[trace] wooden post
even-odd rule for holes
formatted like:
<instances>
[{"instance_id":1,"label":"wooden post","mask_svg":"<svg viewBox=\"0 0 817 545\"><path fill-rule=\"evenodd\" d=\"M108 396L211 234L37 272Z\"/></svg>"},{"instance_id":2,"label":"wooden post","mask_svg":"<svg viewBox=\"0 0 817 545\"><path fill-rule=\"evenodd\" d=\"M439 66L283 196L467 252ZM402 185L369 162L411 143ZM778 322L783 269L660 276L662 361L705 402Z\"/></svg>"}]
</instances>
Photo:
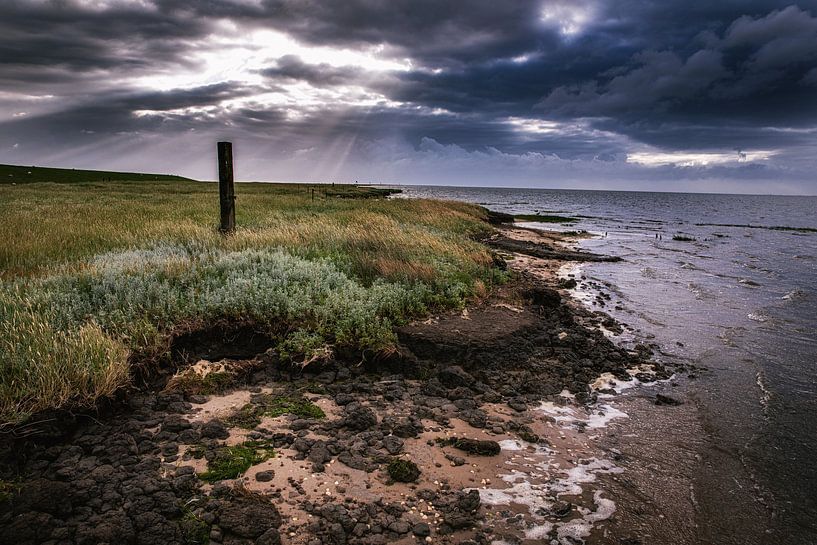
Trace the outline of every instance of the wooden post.
<instances>
[{"instance_id":1,"label":"wooden post","mask_svg":"<svg viewBox=\"0 0 817 545\"><path fill-rule=\"evenodd\" d=\"M235 201L232 148L231 142L218 142L217 146L218 152L219 176L220 214L220 226L219 230L223 233L232 233L235 229Z\"/></svg>"}]
</instances>

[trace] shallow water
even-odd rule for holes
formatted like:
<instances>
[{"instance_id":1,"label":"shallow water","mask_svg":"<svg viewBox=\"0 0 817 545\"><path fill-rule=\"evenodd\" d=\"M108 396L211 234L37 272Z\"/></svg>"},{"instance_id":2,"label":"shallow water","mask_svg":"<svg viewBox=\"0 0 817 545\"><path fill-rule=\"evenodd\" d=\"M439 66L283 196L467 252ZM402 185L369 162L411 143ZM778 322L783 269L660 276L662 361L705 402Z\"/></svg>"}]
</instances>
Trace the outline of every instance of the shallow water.
<instances>
[{"instance_id":1,"label":"shallow water","mask_svg":"<svg viewBox=\"0 0 817 545\"><path fill-rule=\"evenodd\" d=\"M691 384L692 394L699 404L713 447L713 467L700 486L705 497L708 486L713 507L730 498L717 481L735 481L740 490L769 513L764 536L742 536L752 542L817 543L817 266L817 233L807 229L817 229L817 197L748 196L660 193L468 188L404 186L405 196L466 200L495 210L520 214L540 213L579 217L574 224L530 224L535 227L557 230L586 230L601 236L581 241L583 249L622 257L624 262L583 264L578 274L612 295L612 300L601 308L588 282L581 288L588 303L606 311L630 325L639 339L649 339L661 346L660 360L685 359L705 366L710 370ZM675 234L695 238L690 242L671 240ZM803 228L807 230L778 230L769 227Z\"/></svg>"}]
</instances>

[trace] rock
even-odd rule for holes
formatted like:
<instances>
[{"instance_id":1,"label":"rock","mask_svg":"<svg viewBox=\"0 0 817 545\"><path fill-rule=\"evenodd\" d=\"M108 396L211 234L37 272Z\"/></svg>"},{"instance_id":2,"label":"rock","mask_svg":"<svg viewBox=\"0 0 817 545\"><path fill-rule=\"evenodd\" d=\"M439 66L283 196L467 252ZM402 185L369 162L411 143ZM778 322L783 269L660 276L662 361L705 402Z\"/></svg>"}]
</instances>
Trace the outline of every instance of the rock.
<instances>
[{"instance_id":1,"label":"rock","mask_svg":"<svg viewBox=\"0 0 817 545\"><path fill-rule=\"evenodd\" d=\"M411 526L406 522L402 520L399 520L392 523L388 526L388 529L399 534L406 534L411 530Z\"/></svg>"},{"instance_id":2,"label":"rock","mask_svg":"<svg viewBox=\"0 0 817 545\"><path fill-rule=\"evenodd\" d=\"M184 430L192 427L189 421L181 416L177 415L171 415L166 417L162 423L162 431L167 431L177 433Z\"/></svg>"},{"instance_id":3,"label":"rock","mask_svg":"<svg viewBox=\"0 0 817 545\"><path fill-rule=\"evenodd\" d=\"M229 433L225 425L219 419L215 419L209 421L202 426L201 431L201 436L205 438L216 439L226 439L229 437Z\"/></svg>"},{"instance_id":4,"label":"rock","mask_svg":"<svg viewBox=\"0 0 817 545\"><path fill-rule=\"evenodd\" d=\"M470 388L475 382L475 378L465 371L459 366L450 366L442 369L438 372L438 377L441 384L447 388L468 387Z\"/></svg>"},{"instance_id":5,"label":"rock","mask_svg":"<svg viewBox=\"0 0 817 545\"><path fill-rule=\"evenodd\" d=\"M180 432L178 436L178 441L183 444L195 444L199 442L201 438L201 435L199 431L191 429L187 429Z\"/></svg>"},{"instance_id":6,"label":"rock","mask_svg":"<svg viewBox=\"0 0 817 545\"><path fill-rule=\"evenodd\" d=\"M507 404L508 406L518 412L523 412L527 410L527 404L522 400L518 398L515 398L508 401Z\"/></svg>"},{"instance_id":7,"label":"rock","mask_svg":"<svg viewBox=\"0 0 817 545\"><path fill-rule=\"evenodd\" d=\"M255 474L255 480L259 482L267 482L271 481L274 477L275 473L273 470L269 470L265 471L261 471Z\"/></svg>"},{"instance_id":8,"label":"rock","mask_svg":"<svg viewBox=\"0 0 817 545\"><path fill-rule=\"evenodd\" d=\"M347 405L355 400L355 396L347 393L337 393L334 398L336 405L343 406Z\"/></svg>"},{"instance_id":9,"label":"rock","mask_svg":"<svg viewBox=\"0 0 817 545\"><path fill-rule=\"evenodd\" d=\"M470 425L476 428L484 428L487 424L487 414L483 411L479 409L475 409L468 411L460 411L460 417L464 420Z\"/></svg>"},{"instance_id":10,"label":"rock","mask_svg":"<svg viewBox=\"0 0 817 545\"><path fill-rule=\"evenodd\" d=\"M402 438L411 438L415 437L422 432L423 427L421 422L417 419L413 417L400 417L388 416L383 419L382 426L392 434Z\"/></svg>"},{"instance_id":11,"label":"rock","mask_svg":"<svg viewBox=\"0 0 817 545\"><path fill-rule=\"evenodd\" d=\"M330 461L332 457L328 450L325 441L316 441L310 450L307 459L313 463L324 464Z\"/></svg>"},{"instance_id":12,"label":"rock","mask_svg":"<svg viewBox=\"0 0 817 545\"><path fill-rule=\"evenodd\" d=\"M668 395L658 393L656 396L655 403L656 405L675 406L681 405L684 403L678 399Z\"/></svg>"},{"instance_id":13,"label":"rock","mask_svg":"<svg viewBox=\"0 0 817 545\"><path fill-rule=\"evenodd\" d=\"M393 435L389 435L384 438L383 441L384 448L392 455L397 455L402 451L404 442L399 438Z\"/></svg>"},{"instance_id":14,"label":"rock","mask_svg":"<svg viewBox=\"0 0 817 545\"><path fill-rule=\"evenodd\" d=\"M472 454L486 456L493 456L499 454L501 450L500 446L497 441L487 440L480 440L465 438L455 439L451 444L456 448Z\"/></svg>"},{"instance_id":15,"label":"rock","mask_svg":"<svg viewBox=\"0 0 817 545\"><path fill-rule=\"evenodd\" d=\"M573 506L571 503L563 501L556 501L550 509L550 514L559 518L563 518L567 516L572 512Z\"/></svg>"},{"instance_id":16,"label":"rock","mask_svg":"<svg viewBox=\"0 0 817 545\"><path fill-rule=\"evenodd\" d=\"M255 541L255 545L280 545L281 542L279 530L272 528L265 532Z\"/></svg>"},{"instance_id":17,"label":"rock","mask_svg":"<svg viewBox=\"0 0 817 545\"><path fill-rule=\"evenodd\" d=\"M425 537L430 535L431 531L430 526L426 523L418 523L413 526L412 530L413 534L419 537Z\"/></svg>"},{"instance_id":18,"label":"rock","mask_svg":"<svg viewBox=\"0 0 817 545\"><path fill-rule=\"evenodd\" d=\"M561 303L561 296L558 291L541 286L535 286L528 291L527 296L531 299L533 304L546 308L558 308Z\"/></svg>"},{"instance_id":19,"label":"rock","mask_svg":"<svg viewBox=\"0 0 817 545\"><path fill-rule=\"evenodd\" d=\"M345 405L344 425L353 430L364 431L369 429L377 424L377 418L373 411L357 402L353 402Z\"/></svg>"},{"instance_id":20,"label":"rock","mask_svg":"<svg viewBox=\"0 0 817 545\"><path fill-rule=\"evenodd\" d=\"M458 494L458 498L456 506L460 510L466 512L475 512L479 507L481 502L479 492L476 490L471 490L467 492L462 492Z\"/></svg>"},{"instance_id":21,"label":"rock","mask_svg":"<svg viewBox=\"0 0 817 545\"><path fill-rule=\"evenodd\" d=\"M353 469L355 469L367 471L369 463L366 458L358 454L347 451L343 451L338 455L337 460Z\"/></svg>"},{"instance_id":22,"label":"rock","mask_svg":"<svg viewBox=\"0 0 817 545\"><path fill-rule=\"evenodd\" d=\"M453 466L461 466L465 464L466 460L463 458L458 456L447 454L444 456L451 462Z\"/></svg>"},{"instance_id":23,"label":"rock","mask_svg":"<svg viewBox=\"0 0 817 545\"><path fill-rule=\"evenodd\" d=\"M219 525L223 530L244 538L258 538L263 535L269 530L278 527L281 523L281 518L277 510L272 504L257 500L232 501L223 506L219 514Z\"/></svg>"},{"instance_id":24,"label":"rock","mask_svg":"<svg viewBox=\"0 0 817 545\"><path fill-rule=\"evenodd\" d=\"M563 289L573 289L577 287L577 281L573 278L569 278L559 281L558 286Z\"/></svg>"}]
</instances>

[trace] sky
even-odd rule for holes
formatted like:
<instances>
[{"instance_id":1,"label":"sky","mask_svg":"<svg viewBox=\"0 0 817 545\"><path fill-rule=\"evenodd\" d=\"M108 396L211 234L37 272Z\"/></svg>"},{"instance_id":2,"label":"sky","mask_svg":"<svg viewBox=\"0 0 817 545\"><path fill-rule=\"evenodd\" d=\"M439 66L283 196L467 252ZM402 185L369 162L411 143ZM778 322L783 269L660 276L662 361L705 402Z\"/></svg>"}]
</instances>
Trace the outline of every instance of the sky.
<instances>
[{"instance_id":1,"label":"sky","mask_svg":"<svg viewBox=\"0 0 817 545\"><path fill-rule=\"evenodd\" d=\"M232 140L239 180L280 181L319 181L597 189L797 194L817 194L817 0L792 3L757 0L0 0L0 163L174 173L201 179L216 179L216 141Z\"/></svg>"}]
</instances>

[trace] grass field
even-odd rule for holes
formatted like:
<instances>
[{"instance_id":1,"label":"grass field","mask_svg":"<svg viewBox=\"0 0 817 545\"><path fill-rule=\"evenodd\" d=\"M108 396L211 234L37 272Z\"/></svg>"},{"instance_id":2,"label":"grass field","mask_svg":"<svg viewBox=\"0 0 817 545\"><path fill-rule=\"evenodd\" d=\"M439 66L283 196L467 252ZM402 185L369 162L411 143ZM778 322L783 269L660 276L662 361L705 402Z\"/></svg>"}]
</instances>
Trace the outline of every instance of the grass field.
<instances>
[{"instance_id":1,"label":"grass field","mask_svg":"<svg viewBox=\"0 0 817 545\"><path fill-rule=\"evenodd\" d=\"M12 184L46 182L63 183L113 181L174 181L191 180L180 176L164 174L118 172L74 169L53 168L45 167L10 165L0 164L0 184Z\"/></svg>"},{"instance_id":2,"label":"grass field","mask_svg":"<svg viewBox=\"0 0 817 545\"><path fill-rule=\"evenodd\" d=\"M379 193L369 188L264 184L237 184L237 233L226 238L217 233L218 191L216 183L155 181L147 182L89 182L0 185L0 238L0 377L0 423L20 423L46 409L86 407L128 384L131 366L141 358L161 358L175 332L192 330L223 319L263 328L278 341L279 351L299 360L330 351L383 350L394 342L392 326L435 309L456 306L504 277L494 267L488 250L472 239L488 230L483 209L472 205L421 200L351 199Z\"/></svg>"}]
</instances>

